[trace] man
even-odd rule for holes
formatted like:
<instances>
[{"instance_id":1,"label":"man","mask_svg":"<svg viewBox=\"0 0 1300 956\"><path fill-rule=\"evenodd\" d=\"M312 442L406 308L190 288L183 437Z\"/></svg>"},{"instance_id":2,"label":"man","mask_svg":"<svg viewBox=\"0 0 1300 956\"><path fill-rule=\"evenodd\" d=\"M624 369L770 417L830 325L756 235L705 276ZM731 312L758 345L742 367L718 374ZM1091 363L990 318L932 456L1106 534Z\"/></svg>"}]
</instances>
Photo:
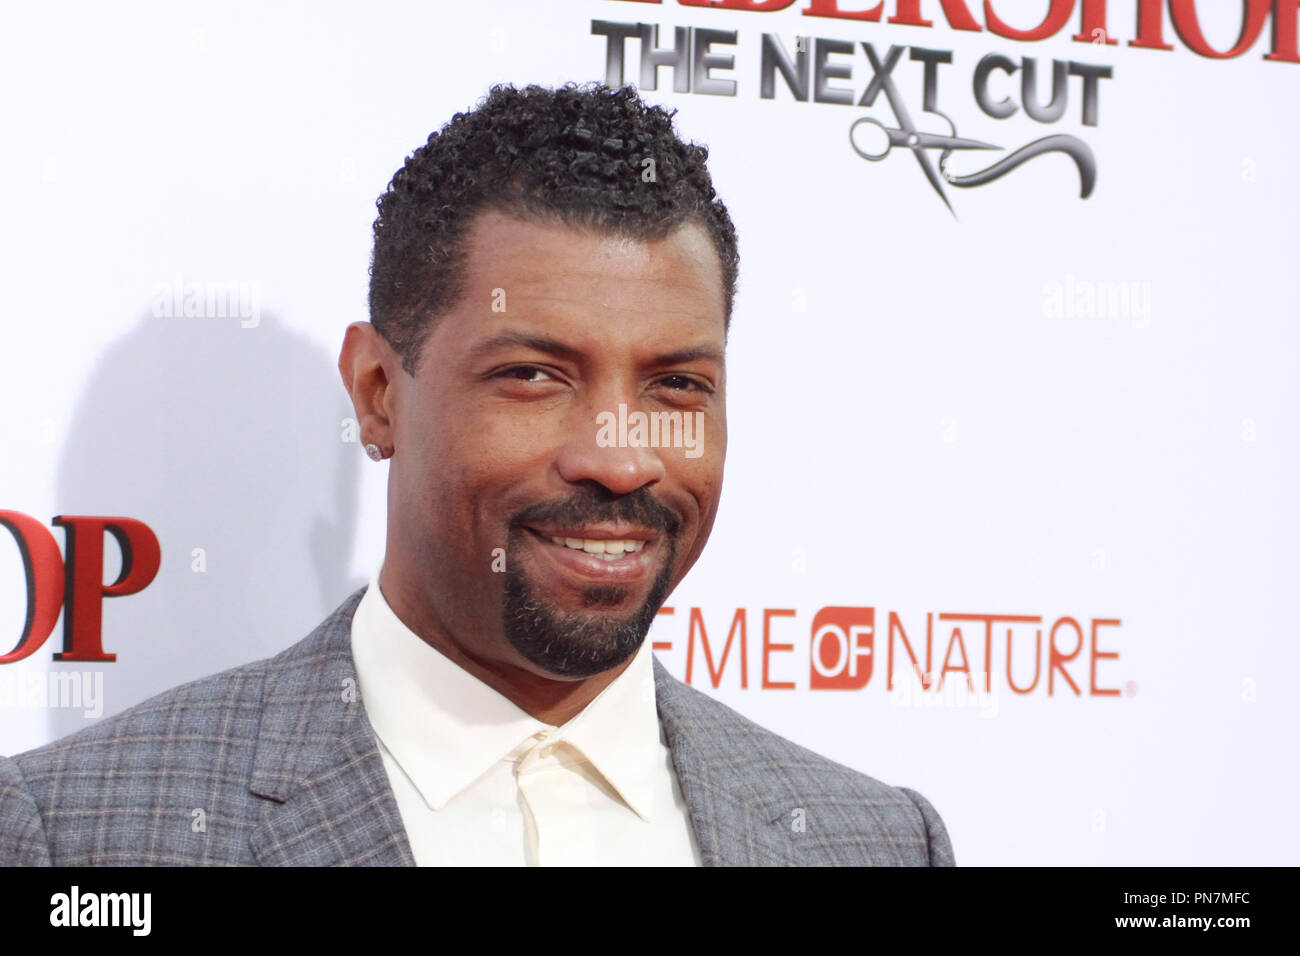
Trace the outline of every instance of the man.
<instances>
[{"instance_id":1,"label":"man","mask_svg":"<svg viewBox=\"0 0 1300 956\"><path fill-rule=\"evenodd\" d=\"M942 820L919 793L882 784L770 733L665 673L644 638L661 604L701 554L717 514L726 444L724 351L737 275L736 234L706 170L707 150L678 140L669 113L644 105L633 91L569 85L561 89L495 87L475 112L459 114L408 159L378 203L369 322L348 327L339 364L370 457L390 460L387 553L370 586L352 595L305 640L276 657L184 686L85 731L0 764L0 860L32 864L953 864Z\"/></svg>"}]
</instances>

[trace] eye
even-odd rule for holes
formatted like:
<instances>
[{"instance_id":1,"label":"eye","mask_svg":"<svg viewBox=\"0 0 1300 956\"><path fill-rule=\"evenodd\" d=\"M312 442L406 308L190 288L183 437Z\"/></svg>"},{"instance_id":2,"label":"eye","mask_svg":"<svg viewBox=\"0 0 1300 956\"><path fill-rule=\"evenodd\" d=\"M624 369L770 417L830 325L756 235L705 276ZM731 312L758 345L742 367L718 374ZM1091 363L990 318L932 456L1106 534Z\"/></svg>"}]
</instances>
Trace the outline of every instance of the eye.
<instances>
[{"instance_id":1,"label":"eye","mask_svg":"<svg viewBox=\"0 0 1300 956\"><path fill-rule=\"evenodd\" d=\"M554 380L553 376L538 367L529 365L513 366L496 373L491 377L524 382L538 382L548 380Z\"/></svg>"},{"instance_id":2,"label":"eye","mask_svg":"<svg viewBox=\"0 0 1300 956\"><path fill-rule=\"evenodd\" d=\"M678 374L668 376L660 380L660 384L665 385L672 391L697 391L712 395L713 390L702 382L689 376Z\"/></svg>"}]
</instances>

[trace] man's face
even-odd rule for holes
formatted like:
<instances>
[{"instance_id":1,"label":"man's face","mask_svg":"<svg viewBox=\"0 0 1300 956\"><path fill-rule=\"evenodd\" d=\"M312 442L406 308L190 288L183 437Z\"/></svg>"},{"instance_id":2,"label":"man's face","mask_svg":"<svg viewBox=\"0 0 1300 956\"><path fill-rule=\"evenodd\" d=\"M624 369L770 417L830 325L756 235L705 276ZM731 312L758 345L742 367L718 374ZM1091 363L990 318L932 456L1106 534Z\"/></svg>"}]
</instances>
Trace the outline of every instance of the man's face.
<instances>
[{"instance_id":1,"label":"man's face","mask_svg":"<svg viewBox=\"0 0 1300 956\"><path fill-rule=\"evenodd\" d=\"M515 667L548 678L581 679L623 664L639 646L663 601L699 557L715 519L725 456L724 302L720 261L703 228L691 223L658 242L648 242L524 221L489 210L476 218L468 237L464 294L456 308L436 320L414 377L396 376L388 557L432 626L483 665Z\"/></svg>"}]
</instances>

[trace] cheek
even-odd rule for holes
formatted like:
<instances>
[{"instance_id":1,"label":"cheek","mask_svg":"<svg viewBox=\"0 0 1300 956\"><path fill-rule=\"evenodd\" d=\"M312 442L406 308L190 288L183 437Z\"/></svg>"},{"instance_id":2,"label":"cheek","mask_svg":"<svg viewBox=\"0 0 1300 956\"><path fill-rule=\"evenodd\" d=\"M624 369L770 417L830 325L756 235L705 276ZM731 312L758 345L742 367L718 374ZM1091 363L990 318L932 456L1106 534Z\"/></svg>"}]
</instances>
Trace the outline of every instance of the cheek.
<instances>
[{"instance_id":1,"label":"cheek","mask_svg":"<svg viewBox=\"0 0 1300 956\"><path fill-rule=\"evenodd\" d=\"M701 455L697 458L675 457L669 464L669 481L686 497L689 507L682 511L682 517L688 521L687 533L691 532L690 525L695 525L694 534L706 533L716 512L722 486L724 451L720 446L721 442L716 442L711 445L706 444ZM674 449L675 456L682 454Z\"/></svg>"},{"instance_id":2,"label":"cheek","mask_svg":"<svg viewBox=\"0 0 1300 956\"><path fill-rule=\"evenodd\" d=\"M693 484L687 487L696 499L700 512L698 518L697 538L690 546L696 558L703 549L711 532L716 517L723 484L726 433L723 428L717 442L700 460L692 479Z\"/></svg>"},{"instance_id":3,"label":"cheek","mask_svg":"<svg viewBox=\"0 0 1300 956\"><path fill-rule=\"evenodd\" d=\"M444 517L447 532L466 545L489 547L505 546L506 528L513 514L536 501L536 495L523 497L522 490L536 476L544 473L550 454L537 429L520 428L515 423L503 424L485 417L451 434L440 455L430 461L432 504Z\"/></svg>"},{"instance_id":4,"label":"cheek","mask_svg":"<svg viewBox=\"0 0 1300 956\"><path fill-rule=\"evenodd\" d=\"M466 447L466 435L459 429L438 428L432 424L424 428L411 427L406 446L402 449L400 478L404 499L414 505L415 513L398 519L415 521L417 513L432 547L439 548L462 537L467 531L467 519L473 515L473 488L477 478L475 471L480 465L472 447Z\"/></svg>"},{"instance_id":5,"label":"cheek","mask_svg":"<svg viewBox=\"0 0 1300 956\"><path fill-rule=\"evenodd\" d=\"M727 429L724 417L713 417L705 427L700 457L689 461L693 468L693 479L700 487L703 493L707 488L707 495L715 499L720 492L727 448Z\"/></svg>"}]
</instances>

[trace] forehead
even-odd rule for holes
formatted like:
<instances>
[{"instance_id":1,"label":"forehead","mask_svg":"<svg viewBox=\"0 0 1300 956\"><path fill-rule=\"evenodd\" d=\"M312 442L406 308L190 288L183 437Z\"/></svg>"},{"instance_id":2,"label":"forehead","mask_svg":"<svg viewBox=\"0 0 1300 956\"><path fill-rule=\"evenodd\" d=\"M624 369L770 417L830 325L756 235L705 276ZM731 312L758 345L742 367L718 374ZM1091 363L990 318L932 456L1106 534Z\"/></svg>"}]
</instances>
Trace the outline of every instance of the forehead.
<instances>
[{"instance_id":1,"label":"forehead","mask_svg":"<svg viewBox=\"0 0 1300 956\"><path fill-rule=\"evenodd\" d=\"M724 336L725 308L721 262L705 229L695 221L682 224L660 240L642 240L562 224L524 220L491 208L475 217L466 239L465 299L474 306L505 298L493 314L504 317L525 307L532 311L552 311L576 320L620 317L671 326L694 326L694 335L706 330Z\"/></svg>"}]
</instances>

